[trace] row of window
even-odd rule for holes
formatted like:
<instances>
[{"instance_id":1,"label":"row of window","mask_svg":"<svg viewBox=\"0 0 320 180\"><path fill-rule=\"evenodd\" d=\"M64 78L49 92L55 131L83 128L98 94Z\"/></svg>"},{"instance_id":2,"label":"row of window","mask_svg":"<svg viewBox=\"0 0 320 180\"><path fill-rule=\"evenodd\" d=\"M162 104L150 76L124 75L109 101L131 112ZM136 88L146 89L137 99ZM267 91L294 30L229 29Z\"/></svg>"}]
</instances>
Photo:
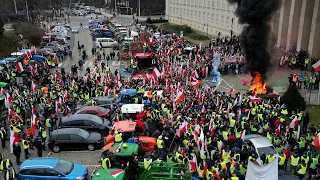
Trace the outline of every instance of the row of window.
<instances>
[{"instance_id":1,"label":"row of window","mask_svg":"<svg viewBox=\"0 0 320 180\"><path fill-rule=\"evenodd\" d=\"M188 8L187 10L184 9L182 15L182 11L180 8L180 17L192 17L192 19L195 19L202 20L206 23L210 23L217 24L225 25L228 27L234 27L236 18L213 13L208 13L195 10L191 10L191 12ZM172 8L170 7L169 15L170 14L175 14L170 12L172 12ZM177 9L178 11L178 8ZM240 26L239 27L240 29Z\"/></svg>"},{"instance_id":2,"label":"row of window","mask_svg":"<svg viewBox=\"0 0 320 180\"><path fill-rule=\"evenodd\" d=\"M169 4L177 4L189 6L196 7L203 7L215 9L220 10L228 10L230 11L231 9L234 10L235 6L234 6L227 2L227 0L169 0Z\"/></svg>"}]
</instances>

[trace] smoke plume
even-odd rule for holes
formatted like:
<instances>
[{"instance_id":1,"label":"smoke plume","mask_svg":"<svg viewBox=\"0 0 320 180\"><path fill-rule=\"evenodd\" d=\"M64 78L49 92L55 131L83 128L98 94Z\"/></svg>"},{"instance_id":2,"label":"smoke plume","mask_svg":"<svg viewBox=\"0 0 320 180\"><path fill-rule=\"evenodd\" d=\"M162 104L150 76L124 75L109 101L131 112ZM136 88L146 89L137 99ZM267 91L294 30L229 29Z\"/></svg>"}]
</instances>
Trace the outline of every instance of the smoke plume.
<instances>
[{"instance_id":1,"label":"smoke plume","mask_svg":"<svg viewBox=\"0 0 320 180\"><path fill-rule=\"evenodd\" d=\"M251 73L256 72L260 73L264 78L267 71L270 66L270 55L267 49L270 28L269 23L273 13L278 9L280 4L280 0L228 0L231 4L235 3L237 4L237 8L235 13L239 19L239 23L244 24L245 26L241 34L240 39L240 44L247 62L247 68Z\"/></svg>"}]
</instances>

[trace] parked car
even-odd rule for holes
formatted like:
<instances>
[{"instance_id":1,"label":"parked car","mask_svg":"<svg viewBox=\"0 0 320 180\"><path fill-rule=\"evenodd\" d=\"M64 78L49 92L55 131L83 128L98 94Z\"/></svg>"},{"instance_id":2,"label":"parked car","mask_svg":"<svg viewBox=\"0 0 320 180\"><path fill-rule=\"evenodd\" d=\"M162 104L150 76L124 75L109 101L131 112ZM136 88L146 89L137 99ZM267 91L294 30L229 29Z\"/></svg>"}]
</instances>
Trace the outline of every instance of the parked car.
<instances>
[{"instance_id":1,"label":"parked car","mask_svg":"<svg viewBox=\"0 0 320 180\"><path fill-rule=\"evenodd\" d=\"M60 45L58 42L54 41L55 42L48 43L46 46L46 48L52 49L54 52L63 52L64 50L64 46Z\"/></svg>"},{"instance_id":2,"label":"parked car","mask_svg":"<svg viewBox=\"0 0 320 180\"><path fill-rule=\"evenodd\" d=\"M95 45L96 47L100 47L100 42L102 46L102 48L109 47L113 47L111 46L115 45L119 43L111 38L96 38Z\"/></svg>"},{"instance_id":3,"label":"parked car","mask_svg":"<svg viewBox=\"0 0 320 180\"><path fill-rule=\"evenodd\" d=\"M47 57L48 56L54 56L57 54L53 52L53 49L49 48L42 48L38 50L37 49L37 54Z\"/></svg>"},{"instance_id":4,"label":"parked car","mask_svg":"<svg viewBox=\"0 0 320 180\"><path fill-rule=\"evenodd\" d=\"M88 178L88 169L83 165L74 163L57 158L51 158L47 157L49 158L34 158L25 160L20 167L20 168L17 173L17 179L20 180L44 180L42 179L51 180L61 179L68 180L87 180Z\"/></svg>"},{"instance_id":5,"label":"parked car","mask_svg":"<svg viewBox=\"0 0 320 180\"><path fill-rule=\"evenodd\" d=\"M107 135L109 131L112 127L113 125L111 121L109 120L100 118L97 116L89 114L75 114L73 115L64 117L61 119L57 121L57 128L79 128L87 130L91 132L97 132L103 135L103 136Z\"/></svg>"},{"instance_id":6,"label":"parked car","mask_svg":"<svg viewBox=\"0 0 320 180\"><path fill-rule=\"evenodd\" d=\"M104 144L104 142L101 133L89 132L83 129L77 128L64 128L62 129L58 129L53 131L51 136L49 139L48 147L54 152L57 153L61 151L59 150L80 150L87 149L91 151L102 148Z\"/></svg>"},{"instance_id":7,"label":"parked car","mask_svg":"<svg viewBox=\"0 0 320 180\"><path fill-rule=\"evenodd\" d=\"M94 106L86 106L82 108L75 113L76 114L90 114L95 115L101 118L106 118L106 119L110 118L110 109L102 108L104 107Z\"/></svg>"},{"instance_id":8,"label":"parked car","mask_svg":"<svg viewBox=\"0 0 320 180\"><path fill-rule=\"evenodd\" d=\"M98 104L96 105L104 108L109 109L112 111L113 109L113 105L111 105L115 102L115 98L107 96L100 96L102 97L93 98L93 100ZM83 104L77 104L76 108L74 109L77 110L78 110L85 106L89 106L92 105L92 100L89 100Z\"/></svg>"},{"instance_id":9,"label":"parked car","mask_svg":"<svg viewBox=\"0 0 320 180\"><path fill-rule=\"evenodd\" d=\"M71 32L74 33L79 33L79 27L72 27Z\"/></svg>"}]
</instances>

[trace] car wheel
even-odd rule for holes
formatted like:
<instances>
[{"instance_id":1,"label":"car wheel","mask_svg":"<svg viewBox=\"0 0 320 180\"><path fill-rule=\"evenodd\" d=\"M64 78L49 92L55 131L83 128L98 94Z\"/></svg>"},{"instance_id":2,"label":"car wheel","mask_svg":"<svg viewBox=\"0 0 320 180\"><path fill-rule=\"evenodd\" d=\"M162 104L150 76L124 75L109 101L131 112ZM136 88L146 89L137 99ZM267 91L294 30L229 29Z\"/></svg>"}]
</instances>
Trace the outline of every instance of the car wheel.
<instances>
[{"instance_id":1,"label":"car wheel","mask_svg":"<svg viewBox=\"0 0 320 180\"><path fill-rule=\"evenodd\" d=\"M88 147L88 149L89 151L93 151L95 148L93 144L89 144Z\"/></svg>"},{"instance_id":2,"label":"car wheel","mask_svg":"<svg viewBox=\"0 0 320 180\"><path fill-rule=\"evenodd\" d=\"M54 153L56 153L60 152L60 147L56 145L55 145L52 150L53 150Z\"/></svg>"}]
</instances>

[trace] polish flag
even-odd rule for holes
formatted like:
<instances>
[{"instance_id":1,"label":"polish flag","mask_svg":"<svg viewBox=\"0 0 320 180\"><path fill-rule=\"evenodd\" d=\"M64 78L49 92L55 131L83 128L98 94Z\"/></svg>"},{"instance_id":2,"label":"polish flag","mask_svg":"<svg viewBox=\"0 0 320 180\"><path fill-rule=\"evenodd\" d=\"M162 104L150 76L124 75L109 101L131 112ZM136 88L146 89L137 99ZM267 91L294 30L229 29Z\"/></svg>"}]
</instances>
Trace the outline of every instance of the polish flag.
<instances>
[{"instance_id":1,"label":"polish flag","mask_svg":"<svg viewBox=\"0 0 320 180\"><path fill-rule=\"evenodd\" d=\"M193 79L191 82L192 85L196 88L197 88L201 85L201 81L196 79Z\"/></svg>"},{"instance_id":2,"label":"polish flag","mask_svg":"<svg viewBox=\"0 0 320 180\"><path fill-rule=\"evenodd\" d=\"M111 176L112 175L115 179L118 179L116 178L124 172L124 170L120 169L112 171L109 172Z\"/></svg>"},{"instance_id":3,"label":"polish flag","mask_svg":"<svg viewBox=\"0 0 320 180\"><path fill-rule=\"evenodd\" d=\"M107 96L105 95L110 96L110 88L109 88L106 86L104 90L104 96Z\"/></svg>"},{"instance_id":4,"label":"polish flag","mask_svg":"<svg viewBox=\"0 0 320 180\"><path fill-rule=\"evenodd\" d=\"M59 73L55 73L55 81L58 81L60 76L60 74Z\"/></svg>"},{"instance_id":5,"label":"polish flag","mask_svg":"<svg viewBox=\"0 0 320 180\"><path fill-rule=\"evenodd\" d=\"M33 137L35 135L36 127L37 122L39 119L34 113L31 120L31 130Z\"/></svg>"},{"instance_id":6,"label":"polish flag","mask_svg":"<svg viewBox=\"0 0 320 180\"><path fill-rule=\"evenodd\" d=\"M180 125L179 126L179 127L176 131L176 135L179 137L181 137L183 133L187 131L187 128L191 127L190 126L190 124L186 121L185 121Z\"/></svg>"},{"instance_id":7,"label":"polish flag","mask_svg":"<svg viewBox=\"0 0 320 180\"><path fill-rule=\"evenodd\" d=\"M33 105L31 106L32 114L35 114L36 110L36 107Z\"/></svg>"},{"instance_id":8,"label":"polish flag","mask_svg":"<svg viewBox=\"0 0 320 180\"><path fill-rule=\"evenodd\" d=\"M12 154L13 152L13 147L15 143L20 141L19 134L18 133L11 130L10 131L10 150Z\"/></svg>"},{"instance_id":9,"label":"polish flag","mask_svg":"<svg viewBox=\"0 0 320 180\"><path fill-rule=\"evenodd\" d=\"M183 99L184 101L185 95L183 91L179 91L181 92L178 92L177 96L174 101L175 101L176 104L180 104L178 103L182 102Z\"/></svg>"},{"instance_id":10,"label":"polish flag","mask_svg":"<svg viewBox=\"0 0 320 180\"><path fill-rule=\"evenodd\" d=\"M33 81L32 82L32 91L35 92L37 91L37 86L35 85Z\"/></svg>"},{"instance_id":11,"label":"polish flag","mask_svg":"<svg viewBox=\"0 0 320 180\"><path fill-rule=\"evenodd\" d=\"M190 171L192 172L196 172L197 170L198 165L196 155L194 154L192 158L192 160L190 164Z\"/></svg>"},{"instance_id":12,"label":"polish flag","mask_svg":"<svg viewBox=\"0 0 320 180\"><path fill-rule=\"evenodd\" d=\"M202 77L207 77L208 73L208 67L204 67L206 68L203 68L201 72L202 72Z\"/></svg>"},{"instance_id":13,"label":"polish flag","mask_svg":"<svg viewBox=\"0 0 320 180\"><path fill-rule=\"evenodd\" d=\"M320 136L314 136L314 146L318 149L320 149Z\"/></svg>"},{"instance_id":14,"label":"polish flag","mask_svg":"<svg viewBox=\"0 0 320 180\"><path fill-rule=\"evenodd\" d=\"M10 108L9 111L9 115L11 115L15 114L15 111Z\"/></svg>"},{"instance_id":15,"label":"polish flag","mask_svg":"<svg viewBox=\"0 0 320 180\"><path fill-rule=\"evenodd\" d=\"M281 134L281 130L280 127L282 126L278 125L278 127L275 132L278 136Z\"/></svg>"},{"instance_id":16,"label":"polish flag","mask_svg":"<svg viewBox=\"0 0 320 180\"><path fill-rule=\"evenodd\" d=\"M314 71L319 71L320 69L320 60L319 60L314 64L311 66L316 70Z\"/></svg>"},{"instance_id":17,"label":"polish flag","mask_svg":"<svg viewBox=\"0 0 320 180\"><path fill-rule=\"evenodd\" d=\"M231 87L229 91L229 94L232 95L233 91L235 90Z\"/></svg>"},{"instance_id":18,"label":"polish flag","mask_svg":"<svg viewBox=\"0 0 320 180\"><path fill-rule=\"evenodd\" d=\"M3 95L5 95L6 92L5 91L2 87L0 93Z\"/></svg>"},{"instance_id":19,"label":"polish flag","mask_svg":"<svg viewBox=\"0 0 320 180\"><path fill-rule=\"evenodd\" d=\"M206 177L207 172L208 168L208 165L204 159L203 161L203 167L204 167L202 175L204 177Z\"/></svg>"},{"instance_id":20,"label":"polish flag","mask_svg":"<svg viewBox=\"0 0 320 180\"><path fill-rule=\"evenodd\" d=\"M196 142L197 144L199 140L199 136L200 134L202 129L201 129L199 125L198 124L195 128L194 133L194 139Z\"/></svg>"},{"instance_id":21,"label":"polish flag","mask_svg":"<svg viewBox=\"0 0 320 180\"><path fill-rule=\"evenodd\" d=\"M24 70L22 65L21 62L17 62L16 65L16 67L19 73L23 72Z\"/></svg>"},{"instance_id":22,"label":"polish flag","mask_svg":"<svg viewBox=\"0 0 320 180\"><path fill-rule=\"evenodd\" d=\"M153 72L152 73L153 78L154 76L154 79L157 79L161 74L157 68L154 68Z\"/></svg>"},{"instance_id":23,"label":"polish flag","mask_svg":"<svg viewBox=\"0 0 320 180\"><path fill-rule=\"evenodd\" d=\"M58 112L59 110L59 108L61 105L60 101L55 101L55 111Z\"/></svg>"},{"instance_id":24,"label":"polish flag","mask_svg":"<svg viewBox=\"0 0 320 180\"><path fill-rule=\"evenodd\" d=\"M89 79L89 75L88 74L85 78L85 83L88 83Z\"/></svg>"},{"instance_id":25,"label":"polish flag","mask_svg":"<svg viewBox=\"0 0 320 180\"><path fill-rule=\"evenodd\" d=\"M253 96L250 96L249 98L251 102L257 102L262 101L262 98L258 98Z\"/></svg>"},{"instance_id":26,"label":"polish flag","mask_svg":"<svg viewBox=\"0 0 320 180\"><path fill-rule=\"evenodd\" d=\"M284 65L286 60L284 55L283 57L282 55L280 62L280 64L278 65L283 66Z\"/></svg>"},{"instance_id":27,"label":"polish flag","mask_svg":"<svg viewBox=\"0 0 320 180\"><path fill-rule=\"evenodd\" d=\"M209 130L212 137L214 134L214 127L215 129L214 125L215 126L214 122L214 118L211 118L209 126Z\"/></svg>"},{"instance_id":28,"label":"polish flag","mask_svg":"<svg viewBox=\"0 0 320 180\"><path fill-rule=\"evenodd\" d=\"M114 155L118 153L120 151L122 143L121 143L117 146L116 147L113 152Z\"/></svg>"},{"instance_id":29,"label":"polish flag","mask_svg":"<svg viewBox=\"0 0 320 180\"><path fill-rule=\"evenodd\" d=\"M246 131L246 130L243 130L241 133L240 137L242 140L243 142L245 137Z\"/></svg>"},{"instance_id":30,"label":"polish flag","mask_svg":"<svg viewBox=\"0 0 320 180\"><path fill-rule=\"evenodd\" d=\"M299 124L299 122L296 116L295 117L291 122L289 126L290 128L294 128L298 126Z\"/></svg>"},{"instance_id":31,"label":"polish flag","mask_svg":"<svg viewBox=\"0 0 320 180\"><path fill-rule=\"evenodd\" d=\"M63 102L67 102L65 101L69 98L70 94L66 91L63 97Z\"/></svg>"},{"instance_id":32,"label":"polish flag","mask_svg":"<svg viewBox=\"0 0 320 180\"><path fill-rule=\"evenodd\" d=\"M31 75L35 74L33 73L34 71L33 67L30 65L29 64Z\"/></svg>"}]
</instances>

